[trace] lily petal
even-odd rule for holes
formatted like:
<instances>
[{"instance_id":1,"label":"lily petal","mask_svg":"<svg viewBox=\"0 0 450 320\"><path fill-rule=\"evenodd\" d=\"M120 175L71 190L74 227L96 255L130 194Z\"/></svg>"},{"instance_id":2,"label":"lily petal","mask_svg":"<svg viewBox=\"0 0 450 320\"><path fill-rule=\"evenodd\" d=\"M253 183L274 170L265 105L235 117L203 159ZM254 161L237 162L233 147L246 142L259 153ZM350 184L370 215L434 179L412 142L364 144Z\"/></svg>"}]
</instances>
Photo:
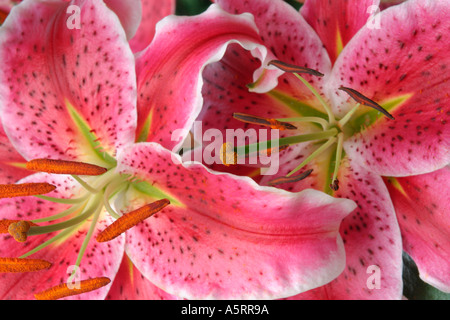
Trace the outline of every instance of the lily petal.
<instances>
[{"instance_id":1,"label":"lily petal","mask_svg":"<svg viewBox=\"0 0 450 320\"><path fill-rule=\"evenodd\" d=\"M244 298L248 299L279 298L302 292L329 282L342 272L344 257L343 247L338 233L339 223L344 216L355 208L354 202L344 199L335 199L317 191L307 190L296 194L273 188L261 187L249 178L211 172L199 164L182 164L180 157L153 143L141 143L120 151L118 168L121 172L134 175L153 189L157 188L171 200L171 205L138 226L127 232L127 254L141 272L159 287L170 293L189 299L209 298L214 299ZM142 193L135 199L142 201Z\"/></svg>"},{"instance_id":2,"label":"lily petal","mask_svg":"<svg viewBox=\"0 0 450 320\"><path fill-rule=\"evenodd\" d=\"M331 61L333 64L342 50L359 29L366 24L373 14L377 12L380 0L352 0L348 1L334 0L309 0L301 7L300 12L307 22L312 26L319 36L323 43L329 55Z\"/></svg>"},{"instance_id":3,"label":"lily petal","mask_svg":"<svg viewBox=\"0 0 450 320\"><path fill-rule=\"evenodd\" d=\"M205 65L221 59L229 43L238 43L246 49L266 65L273 57L261 43L252 16L248 14L236 15L231 15L221 10L218 6L213 4L208 10L200 15L192 17L180 17L170 16L165 18L158 23L154 40L144 51L137 55L136 67L138 80L138 122L137 133L138 141L155 141L168 148L181 145L182 141L172 141L171 134L175 129L184 129L187 133L201 109L202 102L201 93L202 82L201 73ZM279 70L265 70L260 68L254 72L254 82L259 79L257 87L268 91L276 85Z\"/></svg>"},{"instance_id":4,"label":"lily petal","mask_svg":"<svg viewBox=\"0 0 450 320\"><path fill-rule=\"evenodd\" d=\"M80 29L68 29L69 17L76 18L76 13L65 13L69 4L65 2L27 1L15 6L0 31L0 54L3 66L0 72L2 83L0 105L4 128L14 146L27 160L48 157L71 160L76 159L94 163L102 151L114 154L117 148L133 141L136 122L135 106L136 92L134 65L134 58L126 40L125 34L118 18L102 1L85 0L71 2L80 8L81 24ZM88 135L93 135L96 142L89 141ZM98 150L94 144L100 144L103 149Z\"/></svg>"},{"instance_id":5,"label":"lily petal","mask_svg":"<svg viewBox=\"0 0 450 320\"><path fill-rule=\"evenodd\" d=\"M124 255L120 268L105 300L178 300L178 297L169 294L157 287L144 277L132 263L128 257Z\"/></svg>"},{"instance_id":6,"label":"lily petal","mask_svg":"<svg viewBox=\"0 0 450 320\"><path fill-rule=\"evenodd\" d=\"M442 291L450 292L450 223L448 214L450 210L450 200L448 196L448 192L450 185L450 167L446 166L442 169L428 174L399 178L388 178L386 183L392 198L396 211L402 234L404 250L411 256L417 265L422 279Z\"/></svg>"},{"instance_id":7,"label":"lily petal","mask_svg":"<svg viewBox=\"0 0 450 320\"><path fill-rule=\"evenodd\" d=\"M141 22L134 37L130 41L130 45L134 53L142 50L149 45L155 33L155 27L157 22L166 16L170 15L175 13L175 0L140 0L142 4L142 17Z\"/></svg>"},{"instance_id":8,"label":"lily petal","mask_svg":"<svg viewBox=\"0 0 450 320\"><path fill-rule=\"evenodd\" d=\"M367 171L345 157L338 175L340 189L332 194L336 197L352 199L357 203L357 209L344 219L340 228L340 233L344 241L346 253L346 267L339 277L326 285L290 298L293 299L345 300L350 299L402 299L402 248L400 232L392 203L387 190L380 177ZM284 184L279 187L294 191L301 190L309 185L323 190L324 179L322 174L316 170L308 178L294 184ZM324 167L330 155L325 154L306 168ZM295 162L282 169L282 172L289 171L297 165ZM376 287L374 282L378 275L380 287Z\"/></svg>"},{"instance_id":9,"label":"lily petal","mask_svg":"<svg viewBox=\"0 0 450 320\"><path fill-rule=\"evenodd\" d=\"M74 232L70 234L62 241L58 241L31 255L30 258L42 259L51 262L52 266L47 270L21 274L12 274L6 273L0 275L0 298L17 300L34 299L33 294L68 281L70 273L76 269L74 267L79 250L91 223L86 223L79 226ZM123 256L125 243L124 235L112 241L104 244L91 241L87 247L75 280L83 280L101 276L105 276L113 280L119 268ZM67 208L68 204L58 204L32 197L22 197L11 199L0 199L0 218L5 219L16 219L33 220L56 214ZM18 257L24 254L53 237L57 233L49 233L41 235L29 236L25 243L17 243L9 234L0 236L1 243L0 250L0 257ZM77 195L80 187L72 178L62 175L57 176L40 173L25 177L21 182L47 182L57 186L57 189L48 195L53 197L66 198L71 198ZM98 290L66 298L64 299L104 299L108 293L109 285ZM93 237L113 221L108 214L101 214L98 223L98 230L94 232ZM47 224L39 223L40 227Z\"/></svg>"},{"instance_id":10,"label":"lily petal","mask_svg":"<svg viewBox=\"0 0 450 320\"><path fill-rule=\"evenodd\" d=\"M336 99L336 110L342 114L351 107L351 100L338 89L340 85L353 88L383 106L390 106L389 112L394 116L395 120L380 118L382 114L371 112L360 114L352 123L362 131L346 141L345 150L349 156L371 171L386 176L396 176L415 175L430 172L441 168L450 162L450 127L448 123L450 116L450 96L448 95L447 72L450 62L447 37L450 24L446 14L449 8L447 1L420 1L412 0L385 10L379 14L381 28L377 29L363 28L349 43L337 61L327 85L335 89L332 94Z\"/></svg>"},{"instance_id":11,"label":"lily petal","mask_svg":"<svg viewBox=\"0 0 450 320\"><path fill-rule=\"evenodd\" d=\"M25 165L26 161L14 148L9 141L9 140L4 131L2 126L0 124L0 183L2 184L13 183L30 174L30 171L26 170L23 166Z\"/></svg>"},{"instance_id":12,"label":"lily petal","mask_svg":"<svg viewBox=\"0 0 450 320\"><path fill-rule=\"evenodd\" d=\"M119 0L104 0L107 6L117 14L122 25L125 31L126 35L129 40L135 36L139 26L140 26L143 10L141 0L129 0L125 1Z\"/></svg>"}]
</instances>

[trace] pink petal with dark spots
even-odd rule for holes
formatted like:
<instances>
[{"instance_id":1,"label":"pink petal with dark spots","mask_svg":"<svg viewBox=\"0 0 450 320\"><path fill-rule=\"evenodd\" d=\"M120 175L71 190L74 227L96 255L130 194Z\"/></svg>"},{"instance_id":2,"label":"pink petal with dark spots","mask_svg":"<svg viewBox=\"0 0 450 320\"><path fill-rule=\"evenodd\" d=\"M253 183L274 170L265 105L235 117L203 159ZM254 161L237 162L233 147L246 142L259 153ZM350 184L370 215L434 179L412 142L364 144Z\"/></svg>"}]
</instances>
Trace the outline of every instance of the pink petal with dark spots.
<instances>
[{"instance_id":1,"label":"pink petal with dark spots","mask_svg":"<svg viewBox=\"0 0 450 320\"><path fill-rule=\"evenodd\" d=\"M371 99L382 105L397 98L403 99L402 103L388 110L396 119L390 120L380 114L375 114L374 122L369 118L370 112L358 116L362 126L368 127L345 142L345 150L349 156L371 171L386 176L401 176L426 173L441 168L450 162L450 99L447 82L450 63L448 32L450 25L447 13L450 8L447 1L420 1L412 0L385 10L380 13L381 29L364 28L351 40L338 59L327 84L335 101L335 111L341 115L355 104L346 94L338 89L341 85L355 89ZM368 112L367 108L362 107L361 112Z\"/></svg>"},{"instance_id":2,"label":"pink petal with dark spots","mask_svg":"<svg viewBox=\"0 0 450 320\"><path fill-rule=\"evenodd\" d=\"M24 165L26 161L15 149L11 144L3 129L3 128L0 124L0 184L13 183L26 176L31 173L27 170L16 165Z\"/></svg>"},{"instance_id":3,"label":"pink petal with dark spots","mask_svg":"<svg viewBox=\"0 0 450 320\"><path fill-rule=\"evenodd\" d=\"M395 178L396 183L392 183L391 179L386 179L386 183L392 198L402 233L404 250L413 258L419 269L421 278L441 291L450 292L450 223L449 219L450 205L450 200L448 193L450 186L450 167L446 166L442 169L428 174L399 178Z\"/></svg>"},{"instance_id":4,"label":"pink petal with dark spots","mask_svg":"<svg viewBox=\"0 0 450 320\"><path fill-rule=\"evenodd\" d=\"M402 249L400 232L392 203L387 190L381 178L360 167L354 162L345 157L338 175L340 189L332 194L338 198L347 198L355 201L358 207L348 216L343 221L340 228L340 233L344 241L346 253L346 266L343 273L336 279L324 286L293 297L292 299L346 300L351 299L402 299ZM323 179L323 174L316 169L308 178L296 183L280 185L284 189L295 191L311 186L324 190ZM321 163L327 163L329 155L325 155L304 169L315 168ZM380 286L378 290L375 286L375 282L369 281L369 277L373 276L371 280L375 281L375 269L380 271ZM281 172L289 171L296 166L294 162ZM367 286L368 280L371 285Z\"/></svg>"},{"instance_id":5,"label":"pink petal with dark spots","mask_svg":"<svg viewBox=\"0 0 450 320\"><path fill-rule=\"evenodd\" d=\"M150 141L157 142L169 148L179 145L181 141L173 141L171 135L175 129L189 130L195 118L200 111L202 102L201 94L202 82L201 73L206 64L220 60L224 54L227 47L230 43L238 43L262 61L264 66L275 57L261 44L253 19L249 13L237 16L228 14L213 4L208 10L200 15L191 17L180 17L170 16L163 19L158 25L154 39L149 47L137 55L136 65L138 81L138 122L137 133L138 141ZM253 81L258 83L254 90L269 90L277 84L277 76L283 73L278 70L266 70L260 68L254 72Z\"/></svg>"},{"instance_id":6,"label":"pink petal with dark spots","mask_svg":"<svg viewBox=\"0 0 450 320\"><path fill-rule=\"evenodd\" d=\"M42 259L53 263L49 269L36 272L12 274L5 273L0 275L0 298L17 300L34 299L33 294L68 281L69 276L76 262L77 256L90 224L90 222L82 224L71 234L61 242L57 242L33 254L28 258ZM79 271L79 281L100 276L105 276L113 280L119 268L124 251L125 236L123 235L108 243L97 243L95 240L90 242L83 257ZM56 214L69 207L65 204L57 204L34 197L20 197L0 200L0 219L27 220L32 220ZM56 235L57 232L47 234L30 236L25 243L18 243L8 234L0 234L0 257L19 257ZM58 176L38 173L21 180L21 182L47 182L57 186L56 190L46 195L62 198L72 198L79 193L80 187L72 178L62 175ZM64 299L104 299L108 292L110 285L91 292ZM97 228L93 235L94 240L97 234L114 220L108 215L103 213L100 217ZM38 223L42 226L48 223ZM60 222L64 220L56 220Z\"/></svg>"},{"instance_id":7,"label":"pink petal with dark spots","mask_svg":"<svg viewBox=\"0 0 450 320\"><path fill-rule=\"evenodd\" d=\"M157 22L166 16L175 13L175 0L141 0L142 6L142 17L141 22L135 36L130 40L130 45L134 53L142 50L149 45L155 33L155 27Z\"/></svg>"},{"instance_id":8,"label":"pink petal with dark spots","mask_svg":"<svg viewBox=\"0 0 450 320\"><path fill-rule=\"evenodd\" d=\"M126 255L124 255L120 268L110 289L106 298L106 300L177 300L177 297L169 294L157 287L144 277L132 263Z\"/></svg>"},{"instance_id":9,"label":"pink petal with dark spots","mask_svg":"<svg viewBox=\"0 0 450 320\"><path fill-rule=\"evenodd\" d=\"M199 164L182 164L178 156L153 143L141 143L122 151L119 155L119 171L134 175L165 194L172 199L170 205L154 216L127 232L127 254L141 272L159 287L168 292L187 299L242 299L281 298L311 289L329 282L342 272L344 265L344 253L338 230L341 219L355 208L354 202L344 199L335 199L325 194L312 190L306 190L300 193L290 193L278 189L259 186L249 178L211 172Z\"/></svg>"},{"instance_id":10,"label":"pink petal with dark spots","mask_svg":"<svg viewBox=\"0 0 450 320\"><path fill-rule=\"evenodd\" d=\"M309 0L301 7L300 12L305 19L313 28L317 32L329 55L331 62L334 63L339 54L342 49L358 31L361 27L365 25L369 18L378 11L379 0L352 0L348 1L336 0Z\"/></svg>"},{"instance_id":11,"label":"pink petal with dark spots","mask_svg":"<svg viewBox=\"0 0 450 320\"><path fill-rule=\"evenodd\" d=\"M66 23L72 15L65 12L69 3L61 2L27 1L15 7L0 31L0 54L3 65L0 73L2 85L0 103L4 128L17 150L27 159L47 157L66 159L88 160L94 152L69 113L67 103L71 104L76 112L81 116L100 143L103 151L114 154L117 148L133 141L136 123L135 101L136 93L134 58L126 40L125 34L117 17L102 1L87 0L70 2L80 7L81 21L81 29L69 29Z\"/></svg>"}]
</instances>

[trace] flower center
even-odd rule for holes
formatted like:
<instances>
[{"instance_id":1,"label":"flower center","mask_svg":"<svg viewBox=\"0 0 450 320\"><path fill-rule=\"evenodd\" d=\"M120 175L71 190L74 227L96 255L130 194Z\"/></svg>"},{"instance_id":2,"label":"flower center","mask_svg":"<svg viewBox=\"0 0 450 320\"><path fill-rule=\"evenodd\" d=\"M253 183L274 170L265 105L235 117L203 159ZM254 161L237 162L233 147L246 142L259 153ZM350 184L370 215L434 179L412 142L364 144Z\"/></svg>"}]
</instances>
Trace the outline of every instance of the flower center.
<instances>
[{"instance_id":1,"label":"flower center","mask_svg":"<svg viewBox=\"0 0 450 320\"><path fill-rule=\"evenodd\" d=\"M72 281L76 271L80 265L85 252L94 232L101 213L105 209L116 221L98 234L96 241L101 242L110 241L142 221L148 218L170 204L169 199L162 199L144 206L121 216L115 211L110 203L114 197L127 190L134 182L129 175L118 174L115 167L108 169L91 164L78 162L46 159L35 159L26 164L27 169L35 171L57 174L69 174L81 185L80 192L75 198L54 198L43 194L53 191L56 187L47 183L32 183L0 186L0 197L34 196L48 201L70 205L68 208L54 215L29 221L9 220L3 220L0 224L0 233L10 233L18 242L25 242L29 236L60 232L48 240L24 254L18 258L8 258L4 261L0 260L0 269L11 270L6 272L19 272L15 270L25 270L21 272L37 271L48 265L41 262L37 264L35 260L26 258L55 242L66 238L90 219L90 225L82 244L75 262L76 267L69 278L68 283ZM52 298L56 299L97 289L109 283L103 279L99 279L85 282L82 290L72 290L63 284L35 295L36 299L45 298ZM51 222L65 218L62 222L53 223ZM40 223L50 223L41 226ZM162 196L156 192L156 196ZM28 269L23 267L32 266Z\"/></svg>"},{"instance_id":2,"label":"flower center","mask_svg":"<svg viewBox=\"0 0 450 320\"><path fill-rule=\"evenodd\" d=\"M293 175L333 146L335 149L335 159L333 173L328 187L335 192L339 189L339 182L337 177L341 161L343 157L343 143L345 138L349 135L350 129L346 127L352 117L361 105L370 107L380 112L391 120L395 120L393 116L377 103L352 88L340 87L339 89L347 93L357 104L341 119L337 120L331 109L327 104L318 91L305 79L299 73L305 73L320 77L324 75L316 70L296 66L275 60L268 63L286 72L293 73L310 91L317 98L327 115L327 119L315 116L272 119L237 113L233 114L234 118L243 122L267 126L273 129L288 130L295 130L298 128L291 123L302 122L306 122L315 124L321 128L322 131L280 138L278 141L279 148L287 146L309 141L317 141L319 146L295 168L288 173L285 177L278 178L269 182L270 185L274 185L299 181L307 177L313 170L309 170L299 175ZM251 150L259 150L260 147L268 145L270 149L271 140L255 144L236 148L238 155L246 154Z\"/></svg>"}]
</instances>

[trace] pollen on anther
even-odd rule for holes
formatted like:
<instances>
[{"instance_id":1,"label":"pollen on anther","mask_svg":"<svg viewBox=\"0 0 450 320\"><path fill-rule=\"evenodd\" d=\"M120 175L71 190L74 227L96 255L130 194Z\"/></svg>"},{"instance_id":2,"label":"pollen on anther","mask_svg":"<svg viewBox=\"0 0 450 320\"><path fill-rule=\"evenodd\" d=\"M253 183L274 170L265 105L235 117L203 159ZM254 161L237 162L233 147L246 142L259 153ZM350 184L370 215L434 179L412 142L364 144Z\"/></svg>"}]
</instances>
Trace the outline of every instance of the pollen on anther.
<instances>
[{"instance_id":1,"label":"pollen on anther","mask_svg":"<svg viewBox=\"0 0 450 320\"><path fill-rule=\"evenodd\" d=\"M28 196L45 194L55 190L57 187L48 183L24 183L22 184L12 184L0 185L0 198L8 198L24 196Z\"/></svg>"},{"instance_id":2,"label":"pollen on anther","mask_svg":"<svg viewBox=\"0 0 450 320\"><path fill-rule=\"evenodd\" d=\"M9 226L14 223L21 221L22 220L13 220L3 219L5 220L0 220L0 234L8 233L9 231ZM31 225L29 226L36 226L38 225L30 221L26 221Z\"/></svg>"},{"instance_id":3,"label":"pollen on anther","mask_svg":"<svg viewBox=\"0 0 450 320\"><path fill-rule=\"evenodd\" d=\"M74 288L69 288L69 286L65 283L59 285L48 289L34 295L37 300L55 300L70 296L76 295L84 293L94 291L107 285L112 281L106 277L99 277L81 281L76 284L74 284Z\"/></svg>"},{"instance_id":4,"label":"pollen on anther","mask_svg":"<svg viewBox=\"0 0 450 320\"><path fill-rule=\"evenodd\" d=\"M96 165L82 162L48 159L35 159L30 161L26 163L26 168L30 170L58 174L85 175L89 175L93 176L100 175L104 174L107 170L107 169Z\"/></svg>"},{"instance_id":5,"label":"pollen on anther","mask_svg":"<svg viewBox=\"0 0 450 320\"><path fill-rule=\"evenodd\" d=\"M47 261L39 259L32 259L10 258L0 258L0 273L9 273L32 272L50 268L52 264Z\"/></svg>"},{"instance_id":6,"label":"pollen on anther","mask_svg":"<svg viewBox=\"0 0 450 320\"><path fill-rule=\"evenodd\" d=\"M119 218L110 225L97 236L96 240L99 242L104 242L112 240L117 237L124 232L138 224L140 222L148 218L154 214L160 211L165 207L171 203L168 199L162 199L155 202L146 205L129 213L125 214Z\"/></svg>"}]
</instances>

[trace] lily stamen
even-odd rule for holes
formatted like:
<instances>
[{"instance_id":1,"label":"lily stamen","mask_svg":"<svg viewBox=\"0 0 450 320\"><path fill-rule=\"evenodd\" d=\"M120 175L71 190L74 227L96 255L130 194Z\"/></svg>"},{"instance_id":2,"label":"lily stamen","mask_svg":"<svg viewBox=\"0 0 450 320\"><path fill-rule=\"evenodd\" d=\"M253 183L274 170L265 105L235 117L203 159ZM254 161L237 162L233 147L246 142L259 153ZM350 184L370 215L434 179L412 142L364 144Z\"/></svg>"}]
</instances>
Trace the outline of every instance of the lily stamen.
<instances>
[{"instance_id":1,"label":"lily stamen","mask_svg":"<svg viewBox=\"0 0 450 320\"><path fill-rule=\"evenodd\" d=\"M8 229L10 225L17 222L21 221L23 220L13 220L3 219L5 220L0 220L0 234L2 234L9 233ZM26 221L31 225L29 226L36 226L38 225L30 221Z\"/></svg>"},{"instance_id":2,"label":"lily stamen","mask_svg":"<svg viewBox=\"0 0 450 320\"><path fill-rule=\"evenodd\" d=\"M289 123L285 122L278 121L277 119L267 118L260 117L241 113L235 113L234 112L233 117L238 120L247 123L261 125L270 127L271 129L286 130L295 130L298 128L293 125Z\"/></svg>"},{"instance_id":3,"label":"lily stamen","mask_svg":"<svg viewBox=\"0 0 450 320\"><path fill-rule=\"evenodd\" d=\"M50 268L53 265L49 262L44 260L38 259L32 259L10 258L0 258L0 273L12 273L33 272L38 271Z\"/></svg>"},{"instance_id":4,"label":"lily stamen","mask_svg":"<svg viewBox=\"0 0 450 320\"><path fill-rule=\"evenodd\" d=\"M389 119L393 120L395 119L390 113L377 103L374 101L368 98L357 91L353 89L341 86L339 90L345 91L352 98L357 102L362 105L364 105L375 109L379 111L389 118Z\"/></svg>"},{"instance_id":5,"label":"lily stamen","mask_svg":"<svg viewBox=\"0 0 450 320\"><path fill-rule=\"evenodd\" d=\"M8 198L25 196L40 195L48 193L55 190L57 187L48 183L24 183L22 184L12 184L0 185L0 198Z\"/></svg>"},{"instance_id":6,"label":"lily stamen","mask_svg":"<svg viewBox=\"0 0 450 320\"><path fill-rule=\"evenodd\" d=\"M19 242L26 242L27 238L27 234L31 226L31 224L27 221L16 221L18 222L11 223L8 228L8 231L11 236L13 236L14 239Z\"/></svg>"},{"instance_id":7,"label":"lily stamen","mask_svg":"<svg viewBox=\"0 0 450 320\"><path fill-rule=\"evenodd\" d=\"M287 183L297 182L302 180L306 178L312 173L313 169L310 169L296 176L286 177L280 177L272 180L267 183L271 186Z\"/></svg>"},{"instance_id":8,"label":"lily stamen","mask_svg":"<svg viewBox=\"0 0 450 320\"><path fill-rule=\"evenodd\" d=\"M37 300L55 300L70 296L76 295L96 290L109 284L112 281L106 277L99 277L96 278L85 280L79 282L79 288L69 288L67 284L68 283L64 283L41 292L34 295Z\"/></svg>"},{"instance_id":9,"label":"lily stamen","mask_svg":"<svg viewBox=\"0 0 450 320\"><path fill-rule=\"evenodd\" d=\"M171 203L168 199L162 199L155 202L151 203L124 215L115 221L99 234L96 239L99 242L104 242L109 241L115 238L129 229L158 212Z\"/></svg>"},{"instance_id":10,"label":"lily stamen","mask_svg":"<svg viewBox=\"0 0 450 320\"><path fill-rule=\"evenodd\" d=\"M108 171L107 169L96 165L82 162L60 160L48 159L35 159L27 162L26 167L27 169L35 171L51 173L59 174L82 175L87 175L94 176L101 175Z\"/></svg>"},{"instance_id":11,"label":"lily stamen","mask_svg":"<svg viewBox=\"0 0 450 320\"><path fill-rule=\"evenodd\" d=\"M305 73L310 74L316 76L322 77L325 75L316 70L304 67L297 66L292 64L290 64L277 60L273 60L268 63L268 65L272 65L286 72L295 73Z\"/></svg>"}]
</instances>

